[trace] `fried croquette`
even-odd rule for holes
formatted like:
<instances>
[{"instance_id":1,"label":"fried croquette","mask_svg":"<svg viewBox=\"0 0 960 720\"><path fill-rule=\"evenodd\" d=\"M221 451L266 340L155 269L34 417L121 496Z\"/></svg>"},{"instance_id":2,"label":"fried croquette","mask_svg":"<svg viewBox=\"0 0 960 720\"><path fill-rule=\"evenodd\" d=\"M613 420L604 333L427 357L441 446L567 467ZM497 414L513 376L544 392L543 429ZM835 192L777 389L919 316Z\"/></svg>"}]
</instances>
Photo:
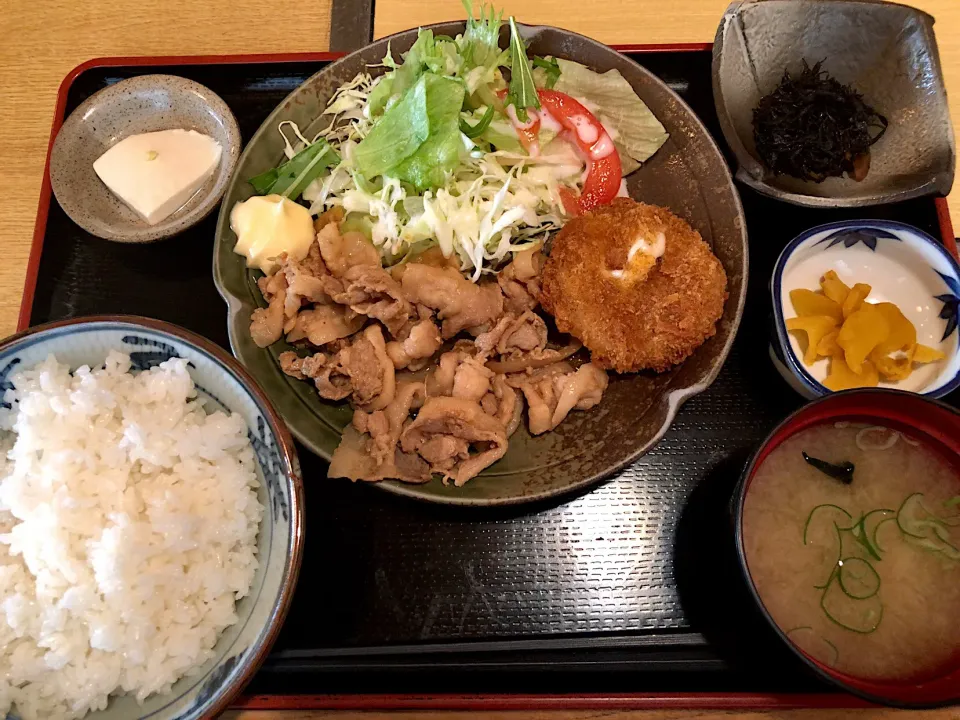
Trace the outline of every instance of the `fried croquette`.
<instances>
[{"instance_id":1,"label":"fried croquette","mask_svg":"<svg viewBox=\"0 0 960 720\"><path fill-rule=\"evenodd\" d=\"M555 237L542 274L541 304L555 319L557 328L578 338L591 351L594 363L621 373L650 369L662 372L686 359L715 332L727 297L725 269L696 230L667 209L637 202L628 198L617 198L610 204L569 221Z\"/></svg>"}]
</instances>

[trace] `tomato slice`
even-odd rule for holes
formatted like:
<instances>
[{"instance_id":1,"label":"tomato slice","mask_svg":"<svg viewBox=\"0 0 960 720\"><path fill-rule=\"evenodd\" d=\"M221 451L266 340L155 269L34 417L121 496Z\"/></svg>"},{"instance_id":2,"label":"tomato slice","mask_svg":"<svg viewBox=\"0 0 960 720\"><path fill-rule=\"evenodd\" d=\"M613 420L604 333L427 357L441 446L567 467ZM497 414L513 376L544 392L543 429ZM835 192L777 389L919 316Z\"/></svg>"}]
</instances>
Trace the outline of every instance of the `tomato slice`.
<instances>
[{"instance_id":1,"label":"tomato slice","mask_svg":"<svg viewBox=\"0 0 960 720\"><path fill-rule=\"evenodd\" d=\"M577 216L582 214L579 202L580 198L570 189L564 186L559 186L558 193L565 213L570 216Z\"/></svg>"},{"instance_id":2,"label":"tomato slice","mask_svg":"<svg viewBox=\"0 0 960 720\"><path fill-rule=\"evenodd\" d=\"M567 94L554 90L540 89L538 93L542 109L566 130L570 140L577 146L587 161L587 174L578 204L581 213L611 202L619 193L621 178L621 164L618 152L611 138L601 123L587 108Z\"/></svg>"},{"instance_id":3,"label":"tomato slice","mask_svg":"<svg viewBox=\"0 0 960 720\"><path fill-rule=\"evenodd\" d=\"M571 215L577 215L611 202L619 194L622 169L618 151L602 123L585 107L571 96L555 90L540 89L538 95L542 108L541 113L545 113L566 131L565 135L580 151L587 163L587 172L583 188L578 198L568 190L562 188L560 195L565 211ZM515 108L507 106L507 113L522 145L531 156L539 155L539 132L541 125L541 116L535 110L527 109L529 120L525 124L517 118ZM504 89L497 92L497 96L503 101L509 92Z\"/></svg>"}]
</instances>

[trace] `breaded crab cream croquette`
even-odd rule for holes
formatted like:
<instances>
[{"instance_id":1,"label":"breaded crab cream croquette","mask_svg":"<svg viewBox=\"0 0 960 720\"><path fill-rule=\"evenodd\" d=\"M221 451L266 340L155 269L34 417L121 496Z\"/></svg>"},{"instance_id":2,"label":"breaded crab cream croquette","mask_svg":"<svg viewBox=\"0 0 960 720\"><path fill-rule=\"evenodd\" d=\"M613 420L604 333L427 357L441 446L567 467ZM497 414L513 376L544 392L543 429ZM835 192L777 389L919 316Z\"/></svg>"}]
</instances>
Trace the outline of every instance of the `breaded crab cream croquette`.
<instances>
[{"instance_id":1,"label":"breaded crab cream croquette","mask_svg":"<svg viewBox=\"0 0 960 720\"><path fill-rule=\"evenodd\" d=\"M555 237L543 270L541 301L545 309L554 316L557 328L578 338L591 351L594 364L620 372L632 372L647 369L662 372L683 361L714 334L727 297L727 279L723 266L695 229L665 208L640 203L628 198L618 198L612 203L570 220Z\"/></svg>"}]
</instances>

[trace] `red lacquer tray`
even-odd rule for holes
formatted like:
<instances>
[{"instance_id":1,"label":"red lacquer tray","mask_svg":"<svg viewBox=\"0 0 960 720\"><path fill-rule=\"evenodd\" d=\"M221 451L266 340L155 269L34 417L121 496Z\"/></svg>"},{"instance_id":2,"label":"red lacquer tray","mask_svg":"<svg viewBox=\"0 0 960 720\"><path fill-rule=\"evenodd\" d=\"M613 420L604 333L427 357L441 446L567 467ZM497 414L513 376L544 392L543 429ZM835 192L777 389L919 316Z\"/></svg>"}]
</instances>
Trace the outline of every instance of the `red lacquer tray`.
<instances>
[{"instance_id":1,"label":"red lacquer tray","mask_svg":"<svg viewBox=\"0 0 960 720\"><path fill-rule=\"evenodd\" d=\"M382 543L331 568L319 549L307 549L297 599L277 644L238 709L449 710L645 709L656 708L731 709L858 708L869 704L829 689L793 663L788 652L756 635L763 625L742 625L740 601L732 598L720 614L705 612L696 600L741 581L735 570L706 555L697 561L717 571L708 584L683 591L683 554L691 552L682 528L687 508L702 503L722 531L725 501L721 495L696 498L701 487L734 480L755 442L801 401L781 382L758 347L766 344L766 284L779 247L803 228L851 216L849 212L800 209L758 197L741 187L751 235L751 300L735 348L714 388L685 407L662 444L623 477L567 502L494 517L449 518L357 486L325 485L323 503L307 502L308 524L329 533L329 547L357 545L347 528L370 521L403 529L405 546ZM124 246L91 238L70 222L53 199L45 170L18 328L68 316L104 312L132 312L174 321L225 345L225 308L208 278L214 218L176 239L148 246ZM340 53L315 54L105 58L85 62L64 79L57 98L51 142L68 112L95 90L128 76L160 71L189 76L210 86L235 109L245 140L288 91ZM597 604L594 585L610 580L594 571L581 578L568 544L542 540L564 526L576 537L581 527L596 526L612 505L656 519L660 531L633 559L646 583L643 588L617 585ZM449 567L438 564L408 583L428 583L434 575L448 584L420 591L403 587L411 552L428 553L437 527L445 527L463 553L481 537L485 556L529 553L528 531L542 539L533 552L562 568L538 599L499 607L501 596L531 597L522 577L500 577L478 557L453 558L465 579L443 577ZM710 44L619 46L675 88L719 138L710 92ZM940 239L956 255L956 245L945 199L927 198L859 213L909 222ZM411 606L430 606L413 624L391 616L383 595L409 591ZM336 580L348 601L331 608L324 604L327 590L314 579ZM189 303L161 301L171 276L190 299ZM496 605L495 621L462 613L481 603ZM303 456L305 478L326 473L320 460ZM312 515L321 503L345 508L339 513ZM318 616L343 632L317 633ZM754 378L764 387L752 401L744 403ZM635 492L638 478L659 491L645 494ZM496 537L518 538L518 546L497 545ZM537 612L542 604L554 609L555 616ZM724 457L718 464L702 460L712 454ZM197 269L185 279L178 275L184 267Z\"/></svg>"}]
</instances>

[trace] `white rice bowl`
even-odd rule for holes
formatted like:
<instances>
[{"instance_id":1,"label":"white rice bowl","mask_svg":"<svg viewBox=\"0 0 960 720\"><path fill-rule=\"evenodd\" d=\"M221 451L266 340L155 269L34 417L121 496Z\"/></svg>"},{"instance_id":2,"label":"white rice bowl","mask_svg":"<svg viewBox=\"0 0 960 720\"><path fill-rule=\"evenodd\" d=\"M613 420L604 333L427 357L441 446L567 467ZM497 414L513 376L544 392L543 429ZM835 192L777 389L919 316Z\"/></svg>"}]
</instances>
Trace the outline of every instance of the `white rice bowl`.
<instances>
[{"instance_id":1,"label":"white rice bowl","mask_svg":"<svg viewBox=\"0 0 960 720\"><path fill-rule=\"evenodd\" d=\"M241 415L206 410L187 371L187 360L174 358L140 374L130 374L130 356L112 351L101 369L80 368L73 373L52 356L35 367L13 375L5 399L12 409L0 411L0 424L8 436L0 460L0 716L13 710L25 720L81 717L89 711L105 708L111 694L128 693L140 700L169 688L211 658L220 631L236 622L235 602L249 592L257 567L257 535L264 508L258 500L256 462Z\"/></svg>"}]
</instances>

